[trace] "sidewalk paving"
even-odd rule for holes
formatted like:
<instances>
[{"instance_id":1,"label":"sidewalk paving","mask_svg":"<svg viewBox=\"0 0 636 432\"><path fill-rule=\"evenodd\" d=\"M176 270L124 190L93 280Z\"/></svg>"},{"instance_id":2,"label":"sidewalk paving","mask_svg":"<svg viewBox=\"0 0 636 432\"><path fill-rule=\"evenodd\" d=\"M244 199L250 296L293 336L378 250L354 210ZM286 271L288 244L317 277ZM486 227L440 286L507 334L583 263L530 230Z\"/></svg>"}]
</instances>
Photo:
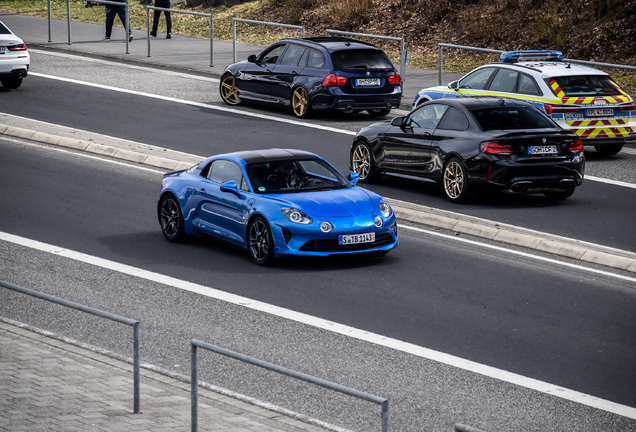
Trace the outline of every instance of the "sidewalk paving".
<instances>
[{"instance_id":1,"label":"sidewalk paving","mask_svg":"<svg viewBox=\"0 0 636 432\"><path fill-rule=\"evenodd\" d=\"M52 336L43 332L35 332L18 323L0 318L0 369L2 376L0 383L0 431L23 432L119 431L134 432L191 431L191 410L190 383L142 367L140 382L140 414L133 414L133 368L131 364L88 348ZM327 425L323 427L300 421L301 417L258 406L200 386L198 393L198 430L225 432L321 432L341 429Z\"/></svg>"}]
</instances>

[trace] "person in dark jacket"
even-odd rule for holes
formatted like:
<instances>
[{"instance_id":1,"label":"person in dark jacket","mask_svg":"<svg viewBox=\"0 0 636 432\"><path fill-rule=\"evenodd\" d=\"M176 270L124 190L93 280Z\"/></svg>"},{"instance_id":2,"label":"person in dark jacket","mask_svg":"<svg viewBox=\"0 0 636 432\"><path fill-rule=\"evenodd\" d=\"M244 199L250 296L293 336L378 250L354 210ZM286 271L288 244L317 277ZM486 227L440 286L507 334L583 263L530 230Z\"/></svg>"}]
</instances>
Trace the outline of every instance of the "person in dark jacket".
<instances>
[{"instance_id":1,"label":"person in dark jacket","mask_svg":"<svg viewBox=\"0 0 636 432\"><path fill-rule=\"evenodd\" d=\"M152 30L150 34L153 38L157 36L157 30L161 12L163 12L159 10L154 10L153 19L153 25ZM166 38L169 39L171 38L171 29L172 25L171 20L171 13L167 11L163 11L165 15L167 27L167 34ZM161 8L170 9L171 5L170 0L155 0L154 5Z\"/></svg>"},{"instance_id":2,"label":"person in dark jacket","mask_svg":"<svg viewBox=\"0 0 636 432\"><path fill-rule=\"evenodd\" d=\"M124 29L128 27L129 42L133 40L132 31L129 22L127 26L126 19L125 6L118 6L109 4L105 4L106 20L106 32L104 40L110 40L113 26L116 14L118 15L123 25ZM127 3L127 0L111 0L114 1L120 1L123 3Z\"/></svg>"}]
</instances>

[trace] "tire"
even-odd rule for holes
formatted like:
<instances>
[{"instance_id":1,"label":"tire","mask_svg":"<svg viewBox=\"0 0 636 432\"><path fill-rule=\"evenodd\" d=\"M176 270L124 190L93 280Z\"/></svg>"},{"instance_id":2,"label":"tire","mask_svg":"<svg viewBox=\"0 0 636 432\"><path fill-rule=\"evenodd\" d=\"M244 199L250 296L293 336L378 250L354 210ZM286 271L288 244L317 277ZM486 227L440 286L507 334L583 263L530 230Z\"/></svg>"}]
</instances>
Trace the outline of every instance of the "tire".
<instances>
[{"instance_id":1,"label":"tire","mask_svg":"<svg viewBox=\"0 0 636 432\"><path fill-rule=\"evenodd\" d=\"M568 198L573 194L575 190L575 186L571 186L569 187L563 191L556 191L544 192L544 195L547 199L556 201L559 200L564 200Z\"/></svg>"},{"instance_id":2,"label":"tire","mask_svg":"<svg viewBox=\"0 0 636 432\"><path fill-rule=\"evenodd\" d=\"M471 189L468 180L467 169L461 160L457 158L452 158L445 164L443 172L443 182L444 192L446 196L451 202L460 203L465 203L471 198Z\"/></svg>"},{"instance_id":3,"label":"tire","mask_svg":"<svg viewBox=\"0 0 636 432\"><path fill-rule=\"evenodd\" d=\"M224 102L230 105L240 105L242 102L239 95L239 90L236 84L236 80L234 76L230 74L226 74L226 75L222 77L219 87L220 94Z\"/></svg>"},{"instance_id":4,"label":"tire","mask_svg":"<svg viewBox=\"0 0 636 432\"><path fill-rule=\"evenodd\" d=\"M7 79L1 80L2 85L4 88L11 89L15 89L19 88L22 83L22 78L10 78L12 79Z\"/></svg>"},{"instance_id":5,"label":"tire","mask_svg":"<svg viewBox=\"0 0 636 432\"><path fill-rule=\"evenodd\" d=\"M615 155L620 152L623 147L623 144L613 144L609 145L602 145L594 146L595 149L599 154L604 155Z\"/></svg>"},{"instance_id":6,"label":"tire","mask_svg":"<svg viewBox=\"0 0 636 432\"><path fill-rule=\"evenodd\" d=\"M292 110L295 116L299 118L307 118L311 116L312 111L311 104L308 97L306 88L299 86L293 90L290 102Z\"/></svg>"},{"instance_id":7,"label":"tire","mask_svg":"<svg viewBox=\"0 0 636 432\"><path fill-rule=\"evenodd\" d=\"M274 242L270 227L266 220L262 217L256 216L251 222L248 229L248 236L247 240L248 244L248 250L252 258L256 264L263 266L271 265L274 260Z\"/></svg>"},{"instance_id":8,"label":"tire","mask_svg":"<svg viewBox=\"0 0 636 432\"><path fill-rule=\"evenodd\" d=\"M363 183L371 183L377 180L379 176L376 171L375 165L369 144L364 141L357 141L350 155L350 165L352 170L360 176L359 181Z\"/></svg>"},{"instance_id":9,"label":"tire","mask_svg":"<svg viewBox=\"0 0 636 432\"><path fill-rule=\"evenodd\" d=\"M184 230L184 225L183 214L178 200L173 194L166 194L161 199L159 207L159 218L162 231L166 239L171 242L176 243L184 241L186 237Z\"/></svg>"},{"instance_id":10,"label":"tire","mask_svg":"<svg viewBox=\"0 0 636 432\"><path fill-rule=\"evenodd\" d=\"M373 109L367 110L368 114L371 116L375 117L379 117L388 115L391 111L391 109L390 108L386 108L384 109Z\"/></svg>"}]
</instances>

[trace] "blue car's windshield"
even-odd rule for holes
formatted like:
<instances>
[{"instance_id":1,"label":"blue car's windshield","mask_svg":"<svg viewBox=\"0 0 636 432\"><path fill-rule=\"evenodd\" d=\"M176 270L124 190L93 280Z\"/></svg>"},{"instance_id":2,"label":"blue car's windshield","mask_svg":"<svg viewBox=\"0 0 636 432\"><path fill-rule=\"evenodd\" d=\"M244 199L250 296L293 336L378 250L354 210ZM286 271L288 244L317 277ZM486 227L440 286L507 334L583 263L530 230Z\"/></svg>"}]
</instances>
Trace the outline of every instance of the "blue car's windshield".
<instances>
[{"instance_id":1,"label":"blue car's windshield","mask_svg":"<svg viewBox=\"0 0 636 432\"><path fill-rule=\"evenodd\" d=\"M283 160L249 164L246 167L249 180L255 193L286 193L314 191L352 187L348 180L338 171L324 160L318 159L308 159L306 160Z\"/></svg>"}]
</instances>

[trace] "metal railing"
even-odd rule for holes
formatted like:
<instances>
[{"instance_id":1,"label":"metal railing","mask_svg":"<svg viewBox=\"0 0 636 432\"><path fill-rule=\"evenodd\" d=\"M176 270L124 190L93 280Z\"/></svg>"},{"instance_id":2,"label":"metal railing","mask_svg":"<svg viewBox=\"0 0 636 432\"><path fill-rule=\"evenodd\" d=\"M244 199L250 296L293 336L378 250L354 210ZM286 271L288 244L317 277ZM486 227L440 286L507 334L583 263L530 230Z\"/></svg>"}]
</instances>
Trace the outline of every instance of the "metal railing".
<instances>
[{"instance_id":1,"label":"metal railing","mask_svg":"<svg viewBox=\"0 0 636 432\"><path fill-rule=\"evenodd\" d=\"M334 383L293 370L286 368L261 360L223 348L200 341L192 338L191 343L191 432L197 432L198 426L198 380L197 347L205 349L248 363L273 371L336 391L381 405L382 432L389 432L389 408L387 399Z\"/></svg>"},{"instance_id":2,"label":"metal railing","mask_svg":"<svg viewBox=\"0 0 636 432\"><path fill-rule=\"evenodd\" d=\"M438 81L439 85L443 85L442 80L442 66L443 48L451 48L475 51L498 54L505 52L500 50L489 49L474 47L441 43L438 43L438 75L439 79ZM636 71L636 67L632 66L613 64L598 62L588 61L573 59L565 59L564 57L563 61L579 64L602 67L623 69Z\"/></svg>"},{"instance_id":3,"label":"metal railing","mask_svg":"<svg viewBox=\"0 0 636 432\"><path fill-rule=\"evenodd\" d=\"M241 22L253 24L272 26L279 27L297 29L301 31L301 37L305 37L305 27L303 26L294 25L278 23L268 22L253 20L234 18L232 20L233 46L233 61L235 64L237 60L236 55L236 22Z\"/></svg>"},{"instance_id":4,"label":"metal railing","mask_svg":"<svg viewBox=\"0 0 636 432\"><path fill-rule=\"evenodd\" d=\"M29 295L94 315L129 325L133 327L133 376L133 381L134 413L139 415L140 411L140 348L139 325L139 321L134 320L103 311L50 295L2 281L0 281L0 286L22 293Z\"/></svg>"},{"instance_id":5,"label":"metal railing","mask_svg":"<svg viewBox=\"0 0 636 432\"><path fill-rule=\"evenodd\" d=\"M129 12L129 8L128 3L116 2L108 0L101 0L97 3L106 4L120 6L125 6L126 27L125 29L127 37L126 38L126 54L129 54L129 42L128 31L131 27L130 25ZM71 25L70 0L67 0L67 16L68 38L68 45L72 45L71 29ZM48 42L52 42L51 17L51 0L47 0L48 12L48 32L49 38ZM84 0L87 1L91 1L96 2L96 0Z\"/></svg>"},{"instance_id":6,"label":"metal railing","mask_svg":"<svg viewBox=\"0 0 636 432\"><path fill-rule=\"evenodd\" d=\"M404 85L403 85L406 80L405 76L406 64L409 59L409 53L405 49L404 38L376 35L349 32L330 29L326 29L326 35L328 36L331 34L337 34L350 36L372 38L384 40L389 40L396 41L400 42L400 73L402 84L402 95L404 91Z\"/></svg>"},{"instance_id":7,"label":"metal railing","mask_svg":"<svg viewBox=\"0 0 636 432\"><path fill-rule=\"evenodd\" d=\"M147 17L147 21L148 57L151 57L151 46L150 39L151 41L150 30L150 10L169 12L191 15L209 17L210 21L210 67L214 67L213 54L213 41L214 37L213 19L213 15L211 14L194 12L179 10L149 6L147 6L146 9Z\"/></svg>"}]
</instances>

